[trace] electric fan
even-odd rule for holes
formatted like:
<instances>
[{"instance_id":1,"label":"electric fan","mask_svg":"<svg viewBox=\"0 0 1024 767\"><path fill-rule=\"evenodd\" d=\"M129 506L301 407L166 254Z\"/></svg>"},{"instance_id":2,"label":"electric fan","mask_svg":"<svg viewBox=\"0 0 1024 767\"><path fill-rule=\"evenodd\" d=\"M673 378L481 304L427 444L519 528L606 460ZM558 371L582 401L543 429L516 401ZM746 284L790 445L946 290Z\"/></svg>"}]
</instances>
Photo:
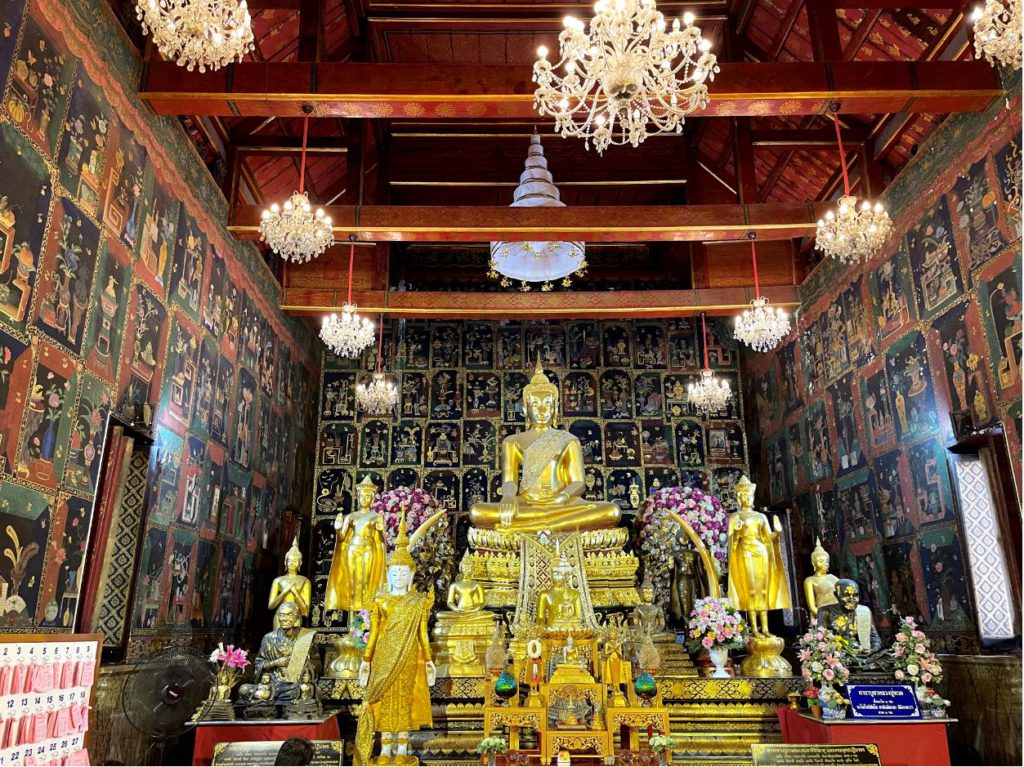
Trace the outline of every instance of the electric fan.
<instances>
[{"instance_id":1,"label":"electric fan","mask_svg":"<svg viewBox=\"0 0 1024 767\"><path fill-rule=\"evenodd\" d=\"M128 677L122 692L122 704L125 717L134 728L153 739L145 761L147 765L162 765L166 745L186 731L194 714L207 698L215 674L207 657L182 648L170 647L157 653L141 663L136 671Z\"/></svg>"}]
</instances>

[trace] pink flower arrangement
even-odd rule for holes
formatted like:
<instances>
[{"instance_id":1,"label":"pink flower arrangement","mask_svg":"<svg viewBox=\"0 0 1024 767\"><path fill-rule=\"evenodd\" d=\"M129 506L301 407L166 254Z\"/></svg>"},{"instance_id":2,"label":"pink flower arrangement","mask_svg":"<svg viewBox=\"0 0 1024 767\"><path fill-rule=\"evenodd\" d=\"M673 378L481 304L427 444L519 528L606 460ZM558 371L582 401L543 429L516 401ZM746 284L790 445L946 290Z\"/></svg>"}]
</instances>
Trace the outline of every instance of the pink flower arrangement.
<instances>
[{"instance_id":1,"label":"pink flower arrangement","mask_svg":"<svg viewBox=\"0 0 1024 767\"><path fill-rule=\"evenodd\" d=\"M845 685L849 677L849 671L844 662L844 642L830 630L820 626L815 621L797 643L798 657L801 664L801 673L804 679L813 684L831 686Z\"/></svg>"},{"instance_id":2,"label":"pink flower arrangement","mask_svg":"<svg viewBox=\"0 0 1024 767\"><path fill-rule=\"evenodd\" d=\"M368 609L361 609L353 617L350 627L350 635L353 639L357 648L362 649L366 648L370 633L370 618Z\"/></svg>"},{"instance_id":3,"label":"pink flower arrangement","mask_svg":"<svg viewBox=\"0 0 1024 767\"><path fill-rule=\"evenodd\" d=\"M741 613L733 607L729 599L710 597L696 600L690 615L688 630L687 644L693 653L704 649L709 650L715 646L723 646L729 649L743 649L747 627Z\"/></svg>"},{"instance_id":4,"label":"pink flower arrangement","mask_svg":"<svg viewBox=\"0 0 1024 767\"><path fill-rule=\"evenodd\" d=\"M386 541L389 551L393 549L398 533L402 511L406 514L407 531L410 535L430 516L439 510L436 503L429 493L422 489L401 486L377 495L370 508L384 517Z\"/></svg>"},{"instance_id":5,"label":"pink flower arrangement","mask_svg":"<svg viewBox=\"0 0 1024 767\"><path fill-rule=\"evenodd\" d=\"M908 616L901 618L891 651L894 661L894 676L897 681L911 684L918 688L939 683L942 678L943 670L934 653L930 652L930 641L918 627L916 621L913 617Z\"/></svg>"},{"instance_id":6,"label":"pink flower arrangement","mask_svg":"<svg viewBox=\"0 0 1024 767\"><path fill-rule=\"evenodd\" d=\"M230 644L225 647L223 643L219 643L217 647L210 655L210 661L215 664L220 664L225 668L242 672L250 663L247 657L247 651Z\"/></svg>"},{"instance_id":7,"label":"pink flower arrangement","mask_svg":"<svg viewBox=\"0 0 1024 767\"><path fill-rule=\"evenodd\" d=\"M728 516L718 497L688 486L674 486L660 489L650 495L644 503L638 522L640 529L640 540L642 546L646 536L651 534L655 527L652 523L659 514L671 511L675 512L685 519L713 556L724 563L727 557Z\"/></svg>"}]
</instances>

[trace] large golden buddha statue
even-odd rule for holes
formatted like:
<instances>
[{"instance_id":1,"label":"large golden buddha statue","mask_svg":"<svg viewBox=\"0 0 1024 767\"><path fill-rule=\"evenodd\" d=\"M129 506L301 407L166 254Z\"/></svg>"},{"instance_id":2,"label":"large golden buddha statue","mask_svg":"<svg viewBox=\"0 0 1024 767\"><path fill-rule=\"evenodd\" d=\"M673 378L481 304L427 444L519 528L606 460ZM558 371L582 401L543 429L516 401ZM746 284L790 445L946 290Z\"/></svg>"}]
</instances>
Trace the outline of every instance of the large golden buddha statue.
<instances>
[{"instance_id":1,"label":"large golden buddha statue","mask_svg":"<svg viewBox=\"0 0 1024 767\"><path fill-rule=\"evenodd\" d=\"M478 502L470 508L470 520L475 527L523 533L591 530L614 527L620 519L620 509L614 503L584 500L582 496L586 488L582 449L578 438L567 431L557 429L559 395L557 387L547 379L539 360L531 382L522 389L527 430L505 437L501 449L502 483L500 503Z\"/></svg>"},{"instance_id":2,"label":"large golden buddha statue","mask_svg":"<svg viewBox=\"0 0 1024 767\"><path fill-rule=\"evenodd\" d=\"M357 510L349 515L338 514L335 521L336 542L325 595L324 609L356 611L369 607L382 584L385 565L386 550L383 518L370 508L378 488L367 475L356 487Z\"/></svg>"}]
</instances>

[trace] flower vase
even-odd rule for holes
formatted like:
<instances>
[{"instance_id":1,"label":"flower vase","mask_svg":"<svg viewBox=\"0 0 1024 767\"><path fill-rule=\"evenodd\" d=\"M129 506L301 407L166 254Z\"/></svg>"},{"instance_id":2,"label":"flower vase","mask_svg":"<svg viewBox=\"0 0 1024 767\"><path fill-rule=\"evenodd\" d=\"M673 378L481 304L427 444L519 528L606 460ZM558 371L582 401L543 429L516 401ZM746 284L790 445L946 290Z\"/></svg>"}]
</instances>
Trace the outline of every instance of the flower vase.
<instances>
[{"instance_id":1,"label":"flower vase","mask_svg":"<svg viewBox=\"0 0 1024 767\"><path fill-rule=\"evenodd\" d=\"M729 674L726 668L728 660L728 649L723 645L713 645L709 650L709 654L711 661L714 665L714 670L710 677L714 678L729 678Z\"/></svg>"},{"instance_id":2,"label":"flower vase","mask_svg":"<svg viewBox=\"0 0 1024 767\"><path fill-rule=\"evenodd\" d=\"M494 751L488 751L487 754L487 763L488 767L495 767L496 763L496 759L497 753Z\"/></svg>"},{"instance_id":3,"label":"flower vase","mask_svg":"<svg viewBox=\"0 0 1024 767\"><path fill-rule=\"evenodd\" d=\"M660 767L666 767L668 764L668 753L666 750L658 751L658 763Z\"/></svg>"},{"instance_id":4,"label":"flower vase","mask_svg":"<svg viewBox=\"0 0 1024 767\"><path fill-rule=\"evenodd\" d=\"M810 710L812 715L818 718L822 718L823 712L823 707L819 704L810 704Z\"/></svg>"},{"instance_id":5,"label":"flower vase","mask_svg":"<svg viewBox=\"0 0 1024 767\"><path fill-rule=\"evenodd\" d=\"M827 721L830 720L841 720L846 718L846 706L824 706L822 710L821 718Z\"/></svg>"}]
</instances>

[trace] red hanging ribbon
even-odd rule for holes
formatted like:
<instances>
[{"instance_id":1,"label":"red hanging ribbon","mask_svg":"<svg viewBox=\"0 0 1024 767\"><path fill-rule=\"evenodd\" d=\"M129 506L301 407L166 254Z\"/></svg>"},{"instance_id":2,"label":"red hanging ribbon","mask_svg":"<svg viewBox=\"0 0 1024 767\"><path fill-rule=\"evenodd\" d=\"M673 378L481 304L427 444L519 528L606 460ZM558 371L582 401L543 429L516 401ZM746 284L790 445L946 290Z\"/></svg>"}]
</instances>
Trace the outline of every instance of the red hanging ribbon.
<instances>
[{"instance_id":1,"label":"red hanging ribbon","mask_svg":"<svg viewBox=\"0 0 1024 767\"><path fill-rule=\"evenodd\" d=\"M354 262L355 245L353 241L350 245L349 272L348 277L348 286L347 299L346 303L351 304Z\"/></svg>"},{"instance_id":2,"label":"red hanging ribbon","mask_svg":"<svg viewBox=\"0 0 1024 767\"><path fill-rule=\"evenodd\" d=\"M755 297L758 298L760 297L758 272L756 256L756 249L754 237L751 237L753 273L755 292Z\"/></svg>"},{"instance_id":3,"label":"red hanging ribbon","mask_svg":"<svg viewBox=\"0 0 1024 767\"><path fill-rule=\"evenodd\" d=\"M833 112L833 119L837 136L838 145L842 169L845 193L848 197L850 193L850 186L845 151L842 139L839 120L837 112Z\"/></svg>"},{"instance_id":4,"label":"red hanging ribbon","mask_svg":"<svg viewBox=\"0 0 1024 767\"><path fill-rule=\"evenodd\" d=\"M299 193L304 193L304 177L306 154L308 135L308 116L304 117L302 148L300 166Z\"/></svg>"},{"instance_id":5,"label":"red hanging ribbon","mask_svg":"<svg viewBox=\"0 0 1024 767\"><path fill-rule=\"evenodd\" d=\"M706 314L702 313L702 331L703 335L704 357L705 369L709 369L708 352L707 341L706 324L705 315Z\"/></svg>"},{"instance_id":6,"label":"red hanging ribbon","mask_svg":"<svg viewBox=\"0 0 1024 767\"><path fill-rule=\"evenodd\" d=\"M382 357L383 335L383 315L381 313L378 331L378 337L379 335L378 344L377 367L377 372L380 373L382 369Z\"/></svg>"}]
</instances>

